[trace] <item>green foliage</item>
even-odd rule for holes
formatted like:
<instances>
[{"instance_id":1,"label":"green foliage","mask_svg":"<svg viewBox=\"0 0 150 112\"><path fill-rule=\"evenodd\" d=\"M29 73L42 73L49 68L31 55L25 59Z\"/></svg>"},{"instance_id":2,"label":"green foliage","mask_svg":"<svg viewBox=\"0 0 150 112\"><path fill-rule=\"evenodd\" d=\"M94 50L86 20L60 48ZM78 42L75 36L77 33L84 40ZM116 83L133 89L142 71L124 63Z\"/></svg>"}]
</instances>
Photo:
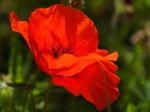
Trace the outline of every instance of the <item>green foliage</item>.
<instances>
[{"instance_id":1,"label":"green foliage","mask_svg":"<svg viewBox=\"0 0 150 112\"><path fill-rule=\"evenodd\" d=\"M121 79L120 88L122 94L118 101L112 105L109 110L107 109L102 112L150 112L150 44L150 0L85 0L85 4L83 5L82 9L94 22L99 32L100 42L100 48L108 49L111 51L117 50L120 54L117 64L120 68L117 74L118 74ZM32 56L23 38L19 34L15 33L10 30L9 13L12 10L16 11L18 15L21 19L27 19L31 11L39 7L46 7L56 3L60 3L63 1L63 3L67 4L68 0L11 0L0 0L0 112L43 112L44 102L49 81L49 76L45 75L39 71L33 60ZM77 98L71 95L63 89L55 86L50 88L51 92L47 95L48 103L47 101L48 109L47 107L48 112L96 112L95 107L90 104L81 98L82 97Z\"/></svg>"}]
</instances>

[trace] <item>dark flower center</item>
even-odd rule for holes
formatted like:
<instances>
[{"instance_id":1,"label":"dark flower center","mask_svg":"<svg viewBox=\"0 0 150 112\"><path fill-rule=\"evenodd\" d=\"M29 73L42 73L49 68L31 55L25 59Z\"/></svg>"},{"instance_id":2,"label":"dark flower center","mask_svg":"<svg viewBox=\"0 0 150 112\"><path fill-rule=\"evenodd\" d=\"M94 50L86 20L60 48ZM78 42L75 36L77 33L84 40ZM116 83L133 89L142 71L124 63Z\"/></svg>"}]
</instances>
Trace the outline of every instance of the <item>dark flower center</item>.
<instances>
[{"instance_id":1,"label":"dark flower center","mask_svg":"<svg viewBox=\"0 0 150 112\"><path fill-rule=\"evenodd\" d=\"M57 58L61 55L65 53L71 54L72 53L71 48L67 47L69 48L65 48L60 45L56 45L52 44L51 47L51 54L56 58Z\"/></svg>"}]
</instances>

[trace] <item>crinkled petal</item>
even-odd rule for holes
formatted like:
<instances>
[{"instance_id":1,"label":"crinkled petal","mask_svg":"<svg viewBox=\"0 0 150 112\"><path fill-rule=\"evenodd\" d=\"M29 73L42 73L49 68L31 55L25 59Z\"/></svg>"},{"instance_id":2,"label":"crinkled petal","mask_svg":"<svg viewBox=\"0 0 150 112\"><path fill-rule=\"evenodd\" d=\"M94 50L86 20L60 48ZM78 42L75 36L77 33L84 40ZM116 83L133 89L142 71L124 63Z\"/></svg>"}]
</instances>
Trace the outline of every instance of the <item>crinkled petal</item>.
<instances>
[{"instance_id":1,"label":"crinkled petal","mask_svg":"<svg viewBox=\"0 0 150 112\"><path fill-rule=\"evenodd\" d=\"M111 61L102 61L103 64L107 67L109 71L114 72L116 72L118 70L118 66L116 65Z\"/></svg>"},{"instance_id":2,"label":"crinkled petal","mask_svg":"<svg viewBox=\"0 0 150 112\"><path fill-rule=\"evenodd\" d=\"M96 53L92 53L88 55L81 57L77 57L71 54L65 54L61 56L57 59L56 59L53 57L49 55L44 55L44 59L47 61L49 72L50 70L52 74L54 73L61 76L66 77L72 76L78 73L84 69L86 67L96 62L101 61L114 61L116 60L118 56L116 52L115 52L111 54L106 56L105 57L100 55Z\"/></svg>"},{"instance_id":3,"label":"crinkled petal","mask_svg":"<svg viewBox=\"0 0 150 112\"><path fill-rule=\"evenodd\" d=\"M108 69L99 63L95 63L87 67L82 71L76 75L72 77L67 78L61 77L53 77L52 79L53 83L59 86L61 86L63 87L74 95L76 96L81 95L88 101L95 105L99 111L105 108L115 101L118 97L119 97L120 93L117 87L120 80L115 74L113 74L107 70Z\"/></svg>"}]
</instances>

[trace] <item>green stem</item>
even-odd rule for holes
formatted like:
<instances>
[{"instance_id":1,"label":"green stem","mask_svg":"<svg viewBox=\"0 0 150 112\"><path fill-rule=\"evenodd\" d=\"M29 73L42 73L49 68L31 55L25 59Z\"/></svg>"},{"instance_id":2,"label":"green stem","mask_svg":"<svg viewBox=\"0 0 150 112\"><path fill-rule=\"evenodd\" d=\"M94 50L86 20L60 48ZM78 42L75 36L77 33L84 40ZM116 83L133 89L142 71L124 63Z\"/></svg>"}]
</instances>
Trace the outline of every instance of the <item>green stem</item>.
<instances>
[{"instance_id":1,"label":"green stem","mask_svg":"<svg viewBox=\"0 0 150 112\"><path fill-rule=\"evenodd\" d=\"M50 92L52 85L53 84L49 83L47 91L45 95L44 104L44 111L42 112L47 112L48 106L48 101Z\"/></svg>"},{"instance_id":2,"label":"green stem","mask_svg":"<svg viewBox=\"0 0 150 112\"><path fill-rule=\"evenodd\" d=\"M36 112L35 100L33 95L31 91L30 95L29 99L30 97L30 107L31 105L30 109L31 107L31 112Z\"/></svg>"}]
</instances>

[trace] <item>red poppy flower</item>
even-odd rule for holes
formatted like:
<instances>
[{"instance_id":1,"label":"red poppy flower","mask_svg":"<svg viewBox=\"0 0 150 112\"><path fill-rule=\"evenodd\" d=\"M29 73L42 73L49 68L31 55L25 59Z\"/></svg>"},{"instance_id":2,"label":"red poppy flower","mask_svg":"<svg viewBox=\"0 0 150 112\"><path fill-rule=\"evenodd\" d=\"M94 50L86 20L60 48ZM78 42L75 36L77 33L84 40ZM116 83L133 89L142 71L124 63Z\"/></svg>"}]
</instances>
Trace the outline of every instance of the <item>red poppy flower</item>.
<instances>
[{"instance_id":1,"label":"red poppy flower","mask_svg":"<svg viewBox=\"0 0 150 112\"><path fill-rule=\"evenodd\" d=\"M21 33L28 45L33 54L35 60L40 69L48 74L52 76L52 82L56 85L63 87L74 95L77 96L81 95L87 100L96 106L98 110L101 110L109 105L115 101L119 97L120 93L117 87L120 79L115 75L115 71L119 68L112 62L117 60L119 53L115 52L109 55L107 50L102 50L98 49L98 34L96 29L92 21L85 15L80 11L76 9L58 4L59 5L54 5L48 8L39 8L32 12L31 16L30 16L28 21L19 21L17 17L14 12L10 12L10 17L12 29L14 31Z\"/></svg>"}]
</instances>

